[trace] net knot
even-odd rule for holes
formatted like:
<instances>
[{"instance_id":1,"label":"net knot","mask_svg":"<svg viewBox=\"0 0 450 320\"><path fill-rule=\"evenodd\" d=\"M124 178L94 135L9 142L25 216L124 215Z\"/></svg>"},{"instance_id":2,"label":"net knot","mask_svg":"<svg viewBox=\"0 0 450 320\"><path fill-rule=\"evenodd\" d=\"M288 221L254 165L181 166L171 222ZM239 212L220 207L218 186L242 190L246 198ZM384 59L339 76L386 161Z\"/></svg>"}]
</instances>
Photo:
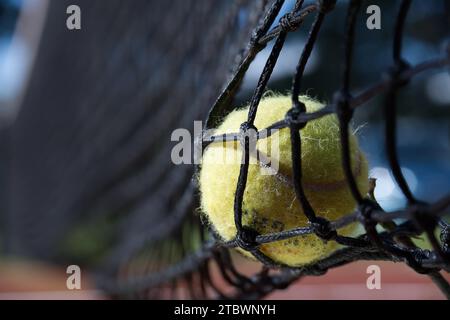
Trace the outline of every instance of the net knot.
<instances>
[{"instance_id":1,"label":"net knot","mask_svg":"<svg viewBox=\"0 0 450 320\"><path fill-rule=\"evenodd\" d=\"M288 126L296 126L300 129L304 128L308 122L300 119L301 115L305 112L306 108L304 104L302 102L298 102L298 106L296 103L290 110L289 109L285 116L285 120Z\"/></svg>"},{"instance_id":2,"label":"net knot","mask_svg":"<svg viewBox=\"0 0 450 320\"><path fill-rule=\"evenodd\" d=\"M316 235L320 238L326 241L333 240L337 237L337 232L331 228L331 224L328 220L321 217L316 217L314 221L310 221Z\"/></svg>"},{"instance_id":3,"label":"net knot","mask_svg":"<svg viewBox=\"0 0 450 320\"><path fill-rule=\"evenodd\" d=\"M265 45L260 43L261 34L255 31L254 31L250 39L250 44L249 42L250 48L250 50L256 54L258 52L262 50L265 46Z\"/></svg>"},{"instance_id":4,"label":"net knot","mask_svg":"<svg viewBox=\"0 0 450 320\"><path fill-rule=\"evenodd\" d=\"M257 243L256 238L259 235L257 231L247 226L242 226L242 227L237 233L236 238L235 240L237 245L242 249L251 252L256 250L259 244Z\"/></svg>"},{"instance_id":5,"label":"net knot","mask_svg":"<svg viewBox=\"0 0 450 320\"><path fill-rule=\"evenodd\" d=\"M364 199L360 205L359 203L358 210L358 219L364 226L369 227L375 227L377 223L377 222L373 220L372 215L373 211L379 208L376 204L371 201L367 199Z\"/></svg>"},{"instance_id":6,"label":"net knot","mask_svg":"<svg viewBox=\"0 0 450 320\"><path fill-rule=\"evenodd\" d=\"M240 132L239 136L240 138L240 142L243 148L245 148L246 137L248 139L250 152L256 148L256 143L258 139L258 131L256 127L252 124L248 122L243 122L240 127Z\"/></svg>"},{"instance_id":7,"label":"net knot","mask_svg":"<svg viewBox=\"0 0 450 320\"><path fill-rule=\"evenodd\" d=\"M283 32L288 32L293 31L295 30L295 26L291 23L292 15L291 13L288 13L286 14L280 18L279 23L280 26Z\"/></svg>"},{"instance_id":8,"label":"net knot","mask_svg":"<svg viewBox=\"0 0 450 320\"><path fill-rule=\"evenodd\" d=\"M336 4L337 0L318 0L317 3L318 6L321 13L325 14L333 10Z\"/></svg>"},{"instance_id":9,"label":"net knot","mask_svg":"<svg viewBox=\"0 0 450 320\"><path fill-rule=\"evenodd\" d=\"M335 93L333 98L335 107L335 110L337 114L338 118L346 123L350 122L353 116L354 110L351 108L349 103L352 98L351 94L342 90Z\"/></svg>"},{"instance_id":10,"label":"net knot","mask_svg":"<svg viewBox=\"0 0 450 320\"><path fill-rule=\"evenodd\" d=\"M410 267L415 271L420 274L428 274L436 270L432 268L426 268L422 266L424 261L428 259L433 258L433 254L430 250L424 249L420 249L418 250L414 250L412 253L411 258L407 259L407 262Z\"/></svg>"},{"instance_id":11,"label":"net knot","mask_svg":"<svg viewBox=\"0 0 450 320\"><path fill-rule=\"evenodd\" d=\"M384 76L387 81L394 83L396 87L401 87L407 85L409 81L409 79L401 78L402 73L411 68L410 67L410 66L405 60L401 59L388 69Z\"/></svg>"}]
</instances>

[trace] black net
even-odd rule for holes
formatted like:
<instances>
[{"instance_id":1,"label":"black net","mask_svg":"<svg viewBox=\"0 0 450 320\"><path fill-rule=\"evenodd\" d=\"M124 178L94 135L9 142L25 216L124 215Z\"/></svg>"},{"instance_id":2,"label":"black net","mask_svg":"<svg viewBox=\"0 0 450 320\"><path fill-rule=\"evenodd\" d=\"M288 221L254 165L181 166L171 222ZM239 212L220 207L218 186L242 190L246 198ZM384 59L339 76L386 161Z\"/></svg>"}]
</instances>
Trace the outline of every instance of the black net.
<instances>
[{"instance_id":1,"label":"black net","mask_svg":"<svg viewBox=\"0 0 450 320\"><path fill-rule=\"evenodd\" d=\"M239 132L225 135L226 141L239 141L244 152L235 197L235 218L237 233L235 240L225 242L207 236L194 218L187 218L179 235L196 233L200 235L196 244L186 247L161 243L170 257L156 267L151 262L147 269L128 264L119 271L119 280L102 282L112 294L147 298L177 296L180 284L184 282L187 293L182 297L241 298L261 298L275 290L285 288L294 281L304 276L325 274L329 269L360 260L379 260L403 262L419 273L428 275L449 299L450 286L440 272L450 270L449 225L442 217L449 212L450 200L449 195L433 203L427 203L416 198L411 191L402 173L396 150L396 114L397 94L414 77L427 70L447 67L450 63L450 49L448 45L442 57L413 65L407 64L402 55L402 36L411 0L404 0L400 3L392 36L392 65L381 80L355 96L350 86L357 16L361 13L361 1L355 0L349 1L345 25L341 78L340 85L335 92L332 102L317 112L306 113L305 105L297 98L302 91L302 80L309 57L320 34L322 23L333 10L336 1L324 0L305 6L302 0L297 1L292 11L282 17L277 26L270 28L280 11L284 0L275 0L270 6L260 24L256 29L235 73L211 109L205 129L214 128L233 108L232 103L250 64L258 53L271 41L275 42L261 74L250 103L247 121L242 124ZM259 234L253 229L242 224L242 205L249 165L250 141L249 130L289 128L291 136L293 178L296 196L309 222L307 226L270 234ZM306 197L302 184L302 165L300 156L302 147L302 129L306 123L334 113L339 120L343 170L352 195L357 203L357 210L335 221L329 221L317 215ZM393 212L385 212L372 197L359 193L351 165L348 131L354 111L379 94L384 98L385 151L392 174L407 200L406 208ZM285 119L265 128L255 128L254 123L259 104L289 32L297 30L307 17L313 15L314 19L293 77L291 96L292 106ZM287 267L272 260L259 249L259 245L307 234L314 234L326 241L334 241L344 246L328 257L312 264L298 268ZM238 247L249 252L263 264L261 270L250 277L239 272L230 255L229 249ZM339 229L358 221L365 229L365 234L356 238L340 235ZM432 246L432 250L420 249L410 239L422 233L426 234ZM232 290L224 293L211 273L219 273L222 279ZM203 149L218 140L223 141L223 137L213 136L203 141ZM149 259L151 252L144 251L135 261ZM436 238L436 229L439 233L441 239ZM377 229L378 224L384 228Z\"/></svg>"}]
</instances>

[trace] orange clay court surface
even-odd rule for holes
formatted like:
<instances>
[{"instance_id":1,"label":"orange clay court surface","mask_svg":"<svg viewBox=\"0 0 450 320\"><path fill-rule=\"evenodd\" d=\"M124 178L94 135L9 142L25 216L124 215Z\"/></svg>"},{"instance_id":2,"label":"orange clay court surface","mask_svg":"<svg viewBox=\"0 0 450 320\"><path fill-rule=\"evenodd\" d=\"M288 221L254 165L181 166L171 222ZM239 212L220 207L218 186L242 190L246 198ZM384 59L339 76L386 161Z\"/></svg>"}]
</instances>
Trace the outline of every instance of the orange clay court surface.
<instances>
[{"instance_id":1,"label":"orange clay court surface","mask_svg":"<svg viewBox=\"0 0 450 320\"><path fill-rule=\"evenodd\" d=\"M326 275L319 277L306 277L291 285L287 290L275 292L266 298L272 299L404 299L408 300L423 299L443 299L445 298L427 276L418 274L402 264L389 262L358 262L331 270ZM101 299L105 298L100 292L95 290L89 282L87 274L82 274L82 290L76 291L68 291L65 286L67 276L62 269L41 264L2 262L0 266L0 299ZM381 290L369 290L366 286L367 275L366 270L369 264L378 264L381 269ZM445 278L450 279L449 274L444 274Z\"/></svg>"}]
</instances>

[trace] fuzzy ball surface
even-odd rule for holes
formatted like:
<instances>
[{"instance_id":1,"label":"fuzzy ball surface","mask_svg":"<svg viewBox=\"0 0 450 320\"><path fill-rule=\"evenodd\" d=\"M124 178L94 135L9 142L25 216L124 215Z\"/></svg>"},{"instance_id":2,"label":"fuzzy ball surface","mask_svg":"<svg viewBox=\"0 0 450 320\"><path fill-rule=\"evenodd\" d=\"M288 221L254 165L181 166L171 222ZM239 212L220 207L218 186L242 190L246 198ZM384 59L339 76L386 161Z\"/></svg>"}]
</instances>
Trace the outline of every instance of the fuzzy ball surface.
<instances>
[{"instance_id":1,"label":"fuzzy ball surface","mask_svg":"<svg viewBox=\"0 0 450 320\"><path fill-rule=\"evenodd\" d=\"M292 179L291 144L289 128L282 128L268 137L258 140L256 147L261 155L260 159L270 160L272 164L271 171L257 162L255 156L251 156L246 187L243 200L243 225L254 228L260 235L308 226L308 221L295 194ZM338 118L333 114L309 122L300 132L302 145L301 154L304 191L317 216L333 221L351 212L357 207L350 191L342 167ZM242 155L240 144L236 142L216 142L209 145L204 152L199 177L202 210L210 224L223 240L232 240L237 235L234 220L234 200ZM294 267L306 265L328 256L340 246L333 241L324 241L314 234L310 234L261 245L259 249L270 258L279 263ZM291 107L290 96L271 95L261 99L254 125L260 130L268 127L274 123L285 118L286 113ZM365 195L369 189L368 174L368 165L364 154L360 151L356 136L349 132L352 170L361 193ZM215 135L239 132L240 125L247 120L248 108L231 112L214 132ZM298 97L305 105L308 113L322 109L323 104L306 96ZM356 223L337 230L342 235L355 235ZM245 256L252 256L247 251L240 250Z\"/></svg>"}]
</instances>

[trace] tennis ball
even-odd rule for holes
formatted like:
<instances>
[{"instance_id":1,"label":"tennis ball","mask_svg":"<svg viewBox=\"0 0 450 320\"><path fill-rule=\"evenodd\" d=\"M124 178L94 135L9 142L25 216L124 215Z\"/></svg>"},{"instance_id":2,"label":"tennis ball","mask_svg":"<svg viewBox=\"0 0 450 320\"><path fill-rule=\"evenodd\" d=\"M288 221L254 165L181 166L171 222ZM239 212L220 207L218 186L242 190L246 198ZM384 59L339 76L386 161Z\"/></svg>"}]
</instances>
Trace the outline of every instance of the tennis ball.
<instances>
[{"instance_id":1,"label":"tennis ball","mask_svg":"<svg viewBox=\"0 0 450 320\"><path fill-rule=\"evenodd\" d=\"M260 234L278 232L308 225L308 221L295 194L292 183L291 145L289 128L283 128L270 136L259 140L256 144L257 149L268 150L268 156L276 154L267 145L278 144L278 175L266 174L256 161L249 163L248 178L243 200L243 225L253 228ZM332 221L353 211L357 205L351 194L341 164L341 149L338 120L334 114L309 122L301 131L302 147L301 157L302 161L303 183L306 195L316 214ZM199 175L202 209L212 227L223 240L232 240L237 235L234 220L234 199L240 168L242 152L238 141L212 143L205 150ZM309 234L261 245L259 249L266 255L278 263L294 267L310 264L329 255L340 246L334 241L325 241L313 234ZM264 97L260 102L254 125L260 130L268 127L274 123L285 118L286 113L292 106L290 97L273 95ZM369 189L367 160L359 149L356 137L349 132L352 169L360 191L364 196ZM240 125L247 120L248 108L231 112L214 132L215 135L239 132ZM306 96L298 97L305 105L308 113L321 109L324 105ZM352 224L338 230L341 235L354 235L357 225ZM239 249L244 255L253 256L246 251Z\"/></svg>"}]
</instances>

